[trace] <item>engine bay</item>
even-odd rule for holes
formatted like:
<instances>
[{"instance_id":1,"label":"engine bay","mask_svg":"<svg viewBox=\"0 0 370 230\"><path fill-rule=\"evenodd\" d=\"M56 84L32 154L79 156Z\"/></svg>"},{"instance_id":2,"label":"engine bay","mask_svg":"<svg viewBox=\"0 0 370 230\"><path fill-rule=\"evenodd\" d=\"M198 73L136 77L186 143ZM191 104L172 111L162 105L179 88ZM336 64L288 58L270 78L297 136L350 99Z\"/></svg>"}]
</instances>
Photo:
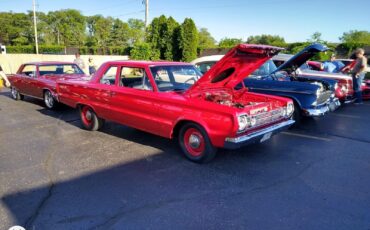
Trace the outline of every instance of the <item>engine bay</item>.
<instances>
[{"instance_id":1,"label":"engine bay","mask_svg":"<svg viewBox=\"0 0 370 230\"><path fill-rule=\"evenodd\" d=\"M243 92L239 92L223 90L207 90L209 91L200 92L192 96L206 101L207 101L230 107L239 108L237 109L242 109L249 106L257 106L263 104L264 104L268 101L264 98L262 98L254 96L246 96L245 91Z\"/></svg>"}]
</instances>

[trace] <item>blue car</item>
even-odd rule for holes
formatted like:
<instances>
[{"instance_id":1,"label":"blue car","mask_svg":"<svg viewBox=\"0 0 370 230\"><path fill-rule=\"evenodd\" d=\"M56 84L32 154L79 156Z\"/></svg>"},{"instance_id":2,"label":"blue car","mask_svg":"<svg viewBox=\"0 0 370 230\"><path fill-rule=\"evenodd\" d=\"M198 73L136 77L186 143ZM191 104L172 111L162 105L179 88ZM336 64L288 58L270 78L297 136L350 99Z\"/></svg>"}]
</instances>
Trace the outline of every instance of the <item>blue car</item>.
<instances>
[{"instance_id":1,"label":"blue car","mask_svg":"<svg viewBox=\"0 0 370 230\"><path fill-rule=\"evenodd\" d=\"M298 78L281 69L279 70L271 59L267 61L249 76L244 79L244 85L252 92L281 96L291 98L294 102L295 106L294 119L298 125L303 117L313 117L325 115L327 113L336 109L340 106L340 102L334 95L334 91L337 86L337 82L334 80L311 77L304 78L300 77ZM219 55L201 57L191 62L202 71L206 70L223 57ZM304 57L296 57L298 62L307 58L311 58L316 52L309 53L304 53ZM294 62L290 62L291 65L285 65L291 68L294 68Z\"/></svg>"}]
</instances>

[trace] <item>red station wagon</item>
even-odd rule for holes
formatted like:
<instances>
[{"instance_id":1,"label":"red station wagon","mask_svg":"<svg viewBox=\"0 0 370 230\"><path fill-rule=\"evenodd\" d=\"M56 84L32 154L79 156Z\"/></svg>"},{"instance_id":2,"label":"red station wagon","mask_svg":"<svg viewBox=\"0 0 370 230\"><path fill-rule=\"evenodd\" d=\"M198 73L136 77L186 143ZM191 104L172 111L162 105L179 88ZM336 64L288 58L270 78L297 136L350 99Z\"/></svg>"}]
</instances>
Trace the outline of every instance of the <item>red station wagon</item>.
<instances>
[{"instance_id":1,"label":"red station wagon","mask_svg":"<svg viewBox=\"0 0 370 230\"><path fill-rule=\"evenodd\" d=\"M27 96L44 100L45 106L50 109L54 108L58 104L58 99L55 91L56 83L56 79L63 79L80 78L85 76L84 72L79 68L76 64L67 62L35 62L33 63L26 63L20 66L16 74L12 75L9 75L9 80L11 83L11 93L12 97L16 100L22 99Z\"/></svg>"},{"instance_id":2,"label":"red station wagon","mask_svg":"<svg viewBox=\"0 0 370 230\"><path fill-rule=\"evenodd\" d=\"M79 109L83 127L89 130L97 130L102 127L104 120L109 120L168 138L177 138L182 151L188 159L197 162L208 162L215 156L217 148L237 148L249 143L262 142L270 138L274 134L287 128L295 122L291 118L294 108L292 101L285 98L248 92L242 81L247 76L259 67L273 55L282 49L278 47L242 44L233 49L204 75L202 76L194 66L188 63L174 62L128 61L112 61L103 64L91 80L75 80L57 81L57 93L61 102L75 108Z\"/></svg>"}]
</instances>

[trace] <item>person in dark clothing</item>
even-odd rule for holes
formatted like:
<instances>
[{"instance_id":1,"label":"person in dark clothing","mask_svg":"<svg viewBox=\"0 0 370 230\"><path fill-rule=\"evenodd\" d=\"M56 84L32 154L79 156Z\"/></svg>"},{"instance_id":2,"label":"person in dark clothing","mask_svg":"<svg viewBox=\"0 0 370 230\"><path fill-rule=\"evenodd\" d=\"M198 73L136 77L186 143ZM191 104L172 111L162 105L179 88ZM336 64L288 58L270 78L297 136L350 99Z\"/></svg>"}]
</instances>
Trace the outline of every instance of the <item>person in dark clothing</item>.
<instances>
[{"instance_id":1,"label":"person in dark clothing","mask_svg":"<svg viewBox=\"0 0 370 230\"><path fill-rule=\"evenodd\" d=\"M359 48L360 49L357 49L355 53L356 55L356 61L354 66L352 70L353 87L355 94L355 100L356 98L355 104L362 104L362 91L361 87L363 79L365 75L365 71L367 66L367 60L365 56L364 55L365 53L363 49Z\"/></svg>"}]
</instances>

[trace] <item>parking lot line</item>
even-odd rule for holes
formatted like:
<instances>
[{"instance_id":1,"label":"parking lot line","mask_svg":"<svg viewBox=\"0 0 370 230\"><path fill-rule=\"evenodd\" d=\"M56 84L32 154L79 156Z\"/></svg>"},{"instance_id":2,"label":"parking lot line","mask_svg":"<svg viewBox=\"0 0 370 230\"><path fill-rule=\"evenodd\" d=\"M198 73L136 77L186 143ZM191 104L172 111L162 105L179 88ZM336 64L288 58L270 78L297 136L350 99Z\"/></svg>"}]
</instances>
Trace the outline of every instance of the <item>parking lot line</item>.
<instances>
[{"instance_id":1,"label":"parking lot line","mask_svg":"<svg viewBox=\"0 0 370 230\"><path fill-rule=\"evenodd\" d=\"M314 136L311 135L301 134L289 132L282 132L282 134L294 136L305 138L313 139L317 140L326 141L331 141L331 139L330 138L326 138Z\"/></svg>"}]
</instances>

